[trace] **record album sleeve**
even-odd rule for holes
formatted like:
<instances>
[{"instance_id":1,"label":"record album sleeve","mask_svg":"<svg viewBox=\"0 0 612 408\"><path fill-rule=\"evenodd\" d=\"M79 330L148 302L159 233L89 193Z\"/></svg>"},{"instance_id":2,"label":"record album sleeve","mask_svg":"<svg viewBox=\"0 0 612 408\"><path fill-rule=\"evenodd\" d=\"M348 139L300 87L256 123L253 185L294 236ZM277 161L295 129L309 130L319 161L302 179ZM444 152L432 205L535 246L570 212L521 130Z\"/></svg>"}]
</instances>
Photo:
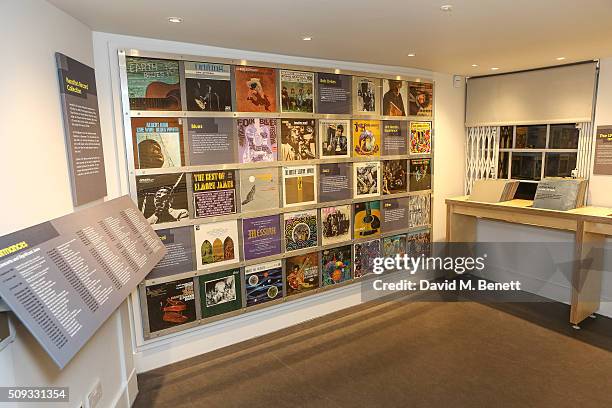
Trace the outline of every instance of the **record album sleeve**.
<instances>
[{"instance_id":1,"label":"record album sleeve","mask_svg":"<svg viewBox=\"0 0 612 408\"><path fill-rule=\"evenodd\" d=\"M278 208L279 204L279 170L275 166L274 168L252 169L248 169L240 170L240 191L241 211L243 212L264 210Z\"/></svg>"},{"instance_id":2,"label":"record album sleeve","mask_svg":"<svg viewBox=\"0 0 612 408\"><path fill-rule=\"evenodd\" d=\"M351 139L350 135L351 131L351 125L349 120L329 120L321 119L319 122L319 150L321 159L330 158L350 157L351 149Z\"/></svg>"},{"instance_id":3,"label":"record album sleeve","mask_svg":"<svg viewBox=\"0 0 612 408\"><path fill-rule=\"evenodd\" d=\"M357 77L353 76L353 114L358 115L380 115L381 83L380 85L381 80L376 78Z\"/></svg>"},{"instance_id":4,"label":"record album sleeve","mask_svg":"<svg viewBox=\"0 0 612 408\"><path fill-rule=\"evenodd\" d=\"M431 234L430 230L424 230L407 234L407 255L411 257L416 257L423 256L427 257L431 255Z\"/></svg>"},{"instance_id":5,"label":"record album sleeve","mask_svg":"<svg viewBox=\"0 0 612 408\"><path fill-rule=\"evenodd\" d=\"M314 73L308 72L284 70L280 70L281 92L281 113L292 112L313 113Z\"/></svg>"},{"instance_id":6,"label":"record album sleeve","mask_svg":"<svg viewBox=\"0 0 612 408\"><path fill-rule=\"evenodd\" d=\"M315 119L281 119L281 150L279 160L284 161L309 160L316 159L316 146L317 142L316 135Z\"/></svg>"},{"instance_id":7,"label":"record album sleeve","mask_svg":"<svg viewBox=\"0 0 612 408\"><path fill-rule=\"evenodd\" d=\"M236 213L236 174L235 170L216 170L191 173L192 179L192 193L195 217L200 218L224 215Z\"/></svg>"},{"instance_id":8,"label":"record album sleeve","mask_svg":"<svg viewBox=\"0 0 612 408\"><path fill-rule=\"evenodd\" d=\"M348 75L344 75L328 73L317 73L317 113L326 114L351 114L351 84L352 78Z\"/></svg>"},{"instance_id":9,"label":"record album sleeve","mask_svg":"<svg viewBox=\"0 0 612 408\"><path fill-rule=\"evenodd\" d=\"M236 107L238 112L277 112L276 89L276 70L272 68L245 66L235 66Z\"/></svg>"},{"instance_id":10,"label":"record album sleeve","mask_svg":"<svg viewBox=\"0 0 612 408\"><path fill-rule=\"evenodd\" d=\"M325 207L321 209L321 219L322 245L327 245L351 240L351 205L342 205L344 206Z\"/></svg>"},{"instance_id":11,"label":"record album sleeve","mask_svg":"<svg viewBox=\"0 0 612 408\"><path fill-rule=\"evenodd\" d=\"M157 110L180 111L182 108L181 102L179 65L178 61L173 60L142 58L138 57L126 57L126 62L127 80L129 101L131 110Z\"/></svg>"},{"instance_id":12,"label":"record album sleeve","mask_svg":"<svg viewBox=\"0 0 612 408\"><path fill-rule=\"evenodd\" d=\"M249 260L279 254L281 251L281 238L280 215L272 215L263 217L242 219L243 247L244 260Z\"/></svg>"},{"instance_id":13,"label":"record album sleeve","mask_svg":"<svg viewBox=\"0 0 612 408\"><path fill-rule=\"evenodd\" d=\"M319 165L319 178L320 182L319 201L321 202L338 201L352 198L352 184L351 180L352 166L350 163L323 163Z\"/></svg>"},{"instance_id":14,"label":"record album sleeve","mask_svg":"<svg viewBox=\"0 0 612 408\"><path fill-rule=\"evenodd\" d=\"M277 119L251 118L239 118L237 121L237 128L239 147L239 163L248 163L271 162L276 160L277 156L277 152L278 124Z\"/></svg>"},{"instance_id":15,"label":"record album sleeve","mask_svg":"<svg viewBox=\"0 0 612 408\"><path fill-rule=\"evenodd\" d=\"M192 111L223 112L232 112L231 76L231 70L229 65L203 62L189 62L184 63L186 88L187 110Z\"/></svg>"},{"instance_id":16,"label":"record album sleeve","mask_svg":"<svg viewBox=\"0 0 612 408\"><path fill-rule=\"evenodd\" d=\"M427 190L431 189L431 158L420 158L418 159L410 159L410 168L409 185L410 191L418 191Z\"/></svg>"},{"instance_id":17,"label":"record album sleeve","mask_svg":"<svg viewBox=\"0 0 612 408\"><path fill-rule=\"evenodd\" d=\"M415 82L408 82L409 102L409 116L418 116L431 117L433 109L433 83Z\"/></svg>"},{"instance_id":18,"label":"record album sleeve","mask_svg":"<svg viewBox=\"0 0 612 408\"><path fill-rule=\"evenodd\" d=\"M321 286L328 286L338 284L352 279L353 275L351 245L350 245L323 250L321 254L321 267L322 275Z\"/></svg>"},{"instance_id":19,"label":"record album sleeve","mask_svg":"<svg viewBox=\"0 0 612 408\"><path fill-rule=\"evenodd\" d=\"M408 99L406 83L404 81L392 79L382 79L383 91L382 106L383 116L406 116L406 104Z\"/></svg>"},{"instance_id":20,"label":"record album sleeve","mask_svg":"<svg viewBox=\"0 0 612 408\"><path fill-rule=\"evenodd\" d=\"M354 203L354 238L357 239L380 236L381 230L381 213L380 208L381 206L380 201L369 201L371 202Z\"/></svg>"},{"instance_id":21,"label":"record album sleeve","mask_svg":"<svg viewBox=\"0 0 612 408\"><path fill-rule=\"evenodd\" d=\"M234 269L225 271L203 275L199 277L200 292L202 316L204 318L211 317L237 310L242 308L242 285L240 273L240 269Z\"/></svg>"},{"instance_id":22,"label":"record album sleeve","mask_svg":"<svg viewBox=\"0 0 612 408\"><path fill-rule=\"evenodd\" d=\"M196 269L194 254L193 237L193 228L189 226L184 227L180 227L156 230L158 236L167 250L167 254L152 270L146 277L147 280L155 279L193 271Z\"/></svg>"},{"instance_id":23,"label":"record album sleeve","mask_svg":"<svg viewBox=\"0 0 612 408\"><path fill-rule=\"evenodd\" d=\"M407 185L408 181L407 168L407 160L403 159L398 160L388 160L382 162L382 190L384 195L395 194L407 192L408 187Z\"/></svg>"},{"instance_id":24,"label":"record album sleeve","mask_svg":"<svg viewBox=\"0 0 612 408\"><path fill-rule=\"evenodd\" d=\"M197 225L194 226L194 231L197 266L198 270L239 262L238 235L237 221L233 220L226 221Z\"/></svg>"},{"instance_id":25,"label":"record album sleeve","mask_svg":"<svg viewBox=\"0 0 612 408\"><path fill-rule=\"evenodd\" d=\"M410 228L410 197L404 197L402 198L395 198L383 200L382 205L382 231L386 233L399 230Z\"/></svg>"},{"instance_id":26,"label":"record album sleeve","mask_svg":"<svg viewBox=\"0 0 612 408\"><path fill-rule=\"evenodd\" d=\"M245 267L246 307L254 306L278 299L283 298L283 283L282 260L268 262Z\"/></svg>"},{"instance_id":27,"label":"record album sleeve","mask_svg":"<svg viewBox=\"0 0 612 408\"><path fill-rule=\"evenodd\" d=\"M353 156L360 157L376 157L380 156L380 144L381 142L380 121L376 120L353 120L353 130L352 134L353 144Z\"/></svg>"},{"instance_id":28,"label":"record album sleeve","mask_svg":"<svg viewBox=\"0 0 612 408\"><path fill-rule=\"evenodd\" d=\"M353 163L353 187L354 197L359 198L379 196L381 192L381 175L380 162L377 161L373 162L357 162Z\"/></svg>"},{"instance_id":29,"label":"record album sleeve","mask_svg":"<svg viewBox=\"0 0 612 408\"><path fill-rule=\"evenodd\" d=\"M408 150L407 146L408 136L408 127L406 121L382 121L382 133L383 155L402 155L407 154Z\"/></svg>"},{"instance_id":30,"label":"record album sleeve","mask_svg":"<svg viewBox=\"0 0 612 408\"><path fill-rule=\"evenodd\" d=\"M309 204L313 204L317 202L316 189L316 166L312 165L306 166L282 167L283 177L283 206L288 207Z\"/></svg>"},{"instance_id":31,"label":"record album sleeve","mask_svg":"<svg viewBox=\"0 0 612 408\"><path fill-rule=\"evenodd\" d=\"M427 226L430 224L431 214L431 202L430 195L423 195L413 196L409 197L410 201L409 211L410 215L410 220L409 227L414 228L423 226Z\"/></svg>"},{"instance_id":32,"label":"record album sleeve","mask_svg":"<svg viewBox=\"0 0 612 408\"><path fill-rule=\"evenodd\" d=\"M188 278L145 287L148 318L149 331L153 333L163 330L179 326L196 321L196 309L194 287L194 278Z\"/></svg>"},{"instance_id":33,"label":"record album sleeve","mask_svg":"<svg viewBox=\"0 0 612 408\"><path fill-rule=\"evenodd\" d=\"M134 166L136 169L159 168L170 168L184 166L185 160L182 125L182 119L176 118L131 118L133 150L134 148Z\"/></svg>"},{"instance_id":34,"label":"record album sleeve","mask_svg":"<svg viewBox=\"0 0 612 408\"><path fill-rule=\"evenodd\" d=\"M374 264L374 259L381 257L381 241L378 239L375 240L365 241L354 244L354 278L360 278L373 272Z\"/></svg>"},{"instance_id":35,"label":"record album sleeve","mask_svg":"<svg viewBox=\"0 0 612 408\"><path fill-rule=\"evenodd\" d=\"M312 253L290 257L286 259L286 296L307 292L315 289L319 287L319 267L318 252L312 252Z\"/></svg>"},{"instance_id":36,"label":"record album sleeve","mask_svg":"<svg viewBox=\"0 0 612 408\"><path fill-rule=\"evenodd\" d=\"M286 252L317 246L318 240L317 209L309 210L284 214L284 226L285 248Z\"/></svg>"},{"instance_id":37,"label":"record album sleeve","mask_svg":"<svg viewBox=\"0 0 612 408\"><path fill-rule=\"evenodd\" d=\"M409 143L410 147L410 154L427 154L431 153L431 122L423 121L425 122L416 122L412 121L414 122L410 122L410 139Z\"/></svg>"},{"instance_id":38,"label":"record album sleeve","mask_svg":"<svg viewBox=\"0 0 612 408\"><path fill-rule=\"evenodd\" d=\"M193 166L201 165L222 164L234 163L236 160L236 143L234 133L234 128L233 119L229 118L189 118L186 125L189 150L189 164Z\"/></svg>"},{"instance_id":39,"label":"record album sleeve","mask_svg":"<svg viewBox=\"0 0 612 408\"><path fill-rule=\"evenodd\" d=\"M173 174L149 175L136 176L136 182L138 206L141 211L150 225L178 221L189 218L188 201L187 196L186 177L186 173L177 173Z\"/></svg>"},{"instance_id":40,"label":"record album sleeve","mask_svg":"<svg viewBox=\"0 0 612 408\"><path fill-rule=\"evenodd\" d=\"M407 234L399 234L389 237L384 237L382 240L382 256L394 258L398 255L402 257L406 254L407 242Z\"/></svg>"}]
</instances>

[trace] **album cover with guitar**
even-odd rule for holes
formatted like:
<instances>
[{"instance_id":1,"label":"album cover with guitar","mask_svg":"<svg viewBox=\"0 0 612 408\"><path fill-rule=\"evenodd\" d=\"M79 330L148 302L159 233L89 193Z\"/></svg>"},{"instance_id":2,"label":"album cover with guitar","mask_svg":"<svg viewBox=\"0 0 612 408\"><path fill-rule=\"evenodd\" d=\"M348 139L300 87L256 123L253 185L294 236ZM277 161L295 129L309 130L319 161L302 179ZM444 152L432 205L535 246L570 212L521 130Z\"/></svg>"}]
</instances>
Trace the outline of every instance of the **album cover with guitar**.
<instances>
[{"instance_id":1,"label":"album cover with guitar","mask_svg":"<svg viewBox=\"0 0 612 408\"><path fill-rule=\"evenodd\" d=\"M172 174L146 175L136 177L136 184L138 206L150 225L179 221L189 218L188 197L186 183L186 173L176 173Z\"/></svg>"},{"instance_id":2,"label":"album cover with guitar","mask_svg":"<svg viewBox=\"0 0 612 408\"><path fill-rule=\"evenodd\" d=\"M143 58L137 57L127 57L126 62L127 80L129 101L131 110L147 110L170 111L178 111L182 110L180 89L180 82L179 65L178 61L172 60Z\"/></svg>"},{"instance_id":3,"label":"album cover with guitar","mask_svg":"<svg viewBox=\"0 0 612 408\"><path fill-rule=\"evenodd\" d=\"M185 74L187 105L187 110L192 111L227 112L232 112L231 77L231 65L201 62L185 62Z\"/></svg>"},{"instance_id":4,"label":"album cover with guitar","mask_svg":"<svg viewBox=\"0 0 612 408\"><path fill-rule=\"evenodd\" d=\"M194 290L194 278L188 278L181 280L163 283L146 287L146 298L148 317L149 331L152 333L191 322L196 321L196 308Z\"/></svg>"},{"instance_id":5,"label":"album cover with guitar","mask_svg":"<svg viewBox=\"0 0 612 408\"><path fill-rule=\"evenodd\" d=\"M381 232L381 222L380 201L369 201L371 202L354 203L354 239L358 239L379 236Z\"/></svg>"},{"instance_id":6,"label":"album cover with guitar","mask_svg":"<svg viewBox=\"0 0 612 408\"><path fill-rule=\"evenodd\" d=\"M319 287L319 261L317 252L314 252L303 255L299 255L287 258L286 261L286 295L288 296L313 290Z\"/></svg>"},{"instance_id":7,"label":"album cover with guitar","mask_svg":"<svg viewBox=\"0 0 612 408\"><path fill-rule=\"evenodd\" d=\"M135 169L160 168L167 168L180 167L185 165L185 159L183 135L182 119L176 118L145 118L140 117L131 119L134 162Z\"/></svg>"}]
</instances>

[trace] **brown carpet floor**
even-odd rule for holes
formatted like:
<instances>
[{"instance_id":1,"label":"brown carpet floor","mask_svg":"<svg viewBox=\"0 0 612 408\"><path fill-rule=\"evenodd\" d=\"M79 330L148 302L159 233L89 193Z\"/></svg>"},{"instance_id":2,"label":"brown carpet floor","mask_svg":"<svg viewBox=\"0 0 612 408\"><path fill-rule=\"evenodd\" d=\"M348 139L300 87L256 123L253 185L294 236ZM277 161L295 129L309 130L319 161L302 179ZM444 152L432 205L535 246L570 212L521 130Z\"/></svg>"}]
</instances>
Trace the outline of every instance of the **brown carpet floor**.
<instances>
[{"instance_id":1,"label":"brown carpet floor","mask_svg":"<svg viewBox=\"0 0 612 408\"><path fill-rule=\"evenodd\" d=\"M256 339L139 375L139 394L135 407L497 407L612 407L612 319L599 318L585 323L581 331L573 331L567 323L568 307L560 304L514 305L509 311L475 302L410 302L394 300L383 303L374 302L336 313Z\"/></svg>"}]
</instances>

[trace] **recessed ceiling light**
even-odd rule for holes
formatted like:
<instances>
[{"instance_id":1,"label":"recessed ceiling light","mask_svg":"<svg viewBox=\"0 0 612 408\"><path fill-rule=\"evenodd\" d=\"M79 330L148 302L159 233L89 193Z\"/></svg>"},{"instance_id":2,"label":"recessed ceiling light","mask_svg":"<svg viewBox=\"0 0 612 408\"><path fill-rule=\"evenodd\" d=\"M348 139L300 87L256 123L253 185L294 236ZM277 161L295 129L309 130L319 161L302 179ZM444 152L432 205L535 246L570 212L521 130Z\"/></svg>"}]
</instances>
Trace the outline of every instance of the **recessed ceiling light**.
<instances>
[{"instance_id":1,"label":"recessed ceiling light","mask_svg":"<svg viewBox=\"0 0 612 408\"><path fill-rule=\"evenodd\" d=\"M566 59L566 57L557 57L556 60L561 61Z\"/></svg>"},{"instance_id":2,"label":"recessed ceiling light","mask_svg":"<svg viewBox=\"0 0 612 408\"><path fill-rule=\"evenodd\" d=\"M177 17L169 17L168 20L171 23L181 23L183 22L183 18Z\"/></svg>"},{"instance_id":3,"label":"recessed ceiling light","mask_svg":"<svg viewBox=\"0 0 612 408\"><path fill-rule=\"evenodd\" d=\"M495 71L500 69L497 67L493 67L492 66L491 70Z\"/></svg>"},{"instance_id":4,"label":"recessed ceiling light","mask_svg":"<svg viewBox=\"0 0 612 408\"><path fill-rule=\"evenodd\" d=\"M335 69L334 72L336 74L340 74L340 70L339 69Z\"/></svg>"},{"instance_id":5,"label":"recessed ceiling light","mask_svg":"<svg viewBox=\"0 0 612 408\"><path fill-rule=\"evenodd\" d=\"M408 57L414 57L417 55L414 53L410 53L409 52Z\"/></svg>"},{"instance_id":6,"label":"recessed ceiling light","mask_svg":"<svg viewBox=\"0 0 612 408\"><path fill-rule=\"evenodd\" d=\"M443 4L440 8L440 10L444 12L448 12L452 11L453 7L452 5L448 4L444 5Z\"/></svg>"},{"instance_id":7,"label":"recessed ceiling light","mask_svg":"<svg viewBox=\"0 0 612 408\"><path fill-rule=\"evenodd\" d=\"M480 65L476 64L473 64L470 66L474 67L478 67Z\"/></svg>"},{"instance_id":8,"label":"recessed ceiling light","mask_svg":"<svg viewBox=\"0 0 612 408\"><path fill-rule=\"evenodd\" d=\"M301 39L304 41L311 41L312 39L312 37L308 36L304 37Z\"/></svg>"}]
</instances>

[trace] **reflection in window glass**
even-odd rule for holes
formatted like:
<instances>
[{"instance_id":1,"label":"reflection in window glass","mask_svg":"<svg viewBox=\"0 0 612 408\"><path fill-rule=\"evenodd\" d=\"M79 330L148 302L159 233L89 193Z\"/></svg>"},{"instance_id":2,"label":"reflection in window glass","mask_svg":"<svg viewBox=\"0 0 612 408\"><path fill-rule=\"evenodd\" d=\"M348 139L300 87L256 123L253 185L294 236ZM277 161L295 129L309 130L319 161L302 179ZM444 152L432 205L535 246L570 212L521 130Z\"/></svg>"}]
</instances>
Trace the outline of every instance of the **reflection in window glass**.
<instances>
[{"instance_id":1,"label":"reflection in window glass","mask_svg":"<svg viewBox=\"0 0 612 408\"><path fill-rule=\"evenodd\" d=\"M501 127L500 128L500 133L499 148L501 149L505 149L512 148L513 127L511 126L503 126Z\"/></svg>"},{"instance_id":2,"label":"reflection in window glass","mask_svg":"<svg viewBox=\"0 0 612 408\"><path fill-rule=\"evenodd\" d=\"M529 148L535 148L542 149L546 147L546 137L547 125L534 125L530 126L516 126L516 148L522 149Z\"/></svg>"},{"instance_id":3,"label":"reflection in window glass","mask_svg":"<svg viewBox=\"0 0 612 408\"><path fill-rule=\"evenodd\" d=\"M508 177L508 171L509 167L508 163L509 159L509 152L501 152L499 153L498 164L498 169L497 178L500 179L507 179Z\"/></svg>"},{"instance_id":4,"label":"reflection in window glass","mask_svg":"<svg viewBox=\"0 0 612 408\"><path fill-rule=\"evenodd\" d=\"M542 153L519 153L515 152L512 154L511 175L511 179L528 180L541 180L542 158Z\"/></svg>"},{"instance_id":5,"label":"reflection in window glass","mask_svg":"<svg viewBox=\"0 0 612 408\"><path fill-rule=\"evenodd\" d=\"M578 149L579 129L577 129L575 124L561 124L559 125L551 125L550 134L549 144L549 148L554 149Z\"/></svg>"},{"instance_id":6,"label":"reflection in window glass","mask_svg":"<svg viewBox=\"0 0 612 408\"><path fill-rule=\"evenodd\" d=\"M571 173L576 167L577 157L577 153L552 153L548 152L550 153L546 153L545 172L545 177L571 177Z\"/></svg>"}]
</instances>

